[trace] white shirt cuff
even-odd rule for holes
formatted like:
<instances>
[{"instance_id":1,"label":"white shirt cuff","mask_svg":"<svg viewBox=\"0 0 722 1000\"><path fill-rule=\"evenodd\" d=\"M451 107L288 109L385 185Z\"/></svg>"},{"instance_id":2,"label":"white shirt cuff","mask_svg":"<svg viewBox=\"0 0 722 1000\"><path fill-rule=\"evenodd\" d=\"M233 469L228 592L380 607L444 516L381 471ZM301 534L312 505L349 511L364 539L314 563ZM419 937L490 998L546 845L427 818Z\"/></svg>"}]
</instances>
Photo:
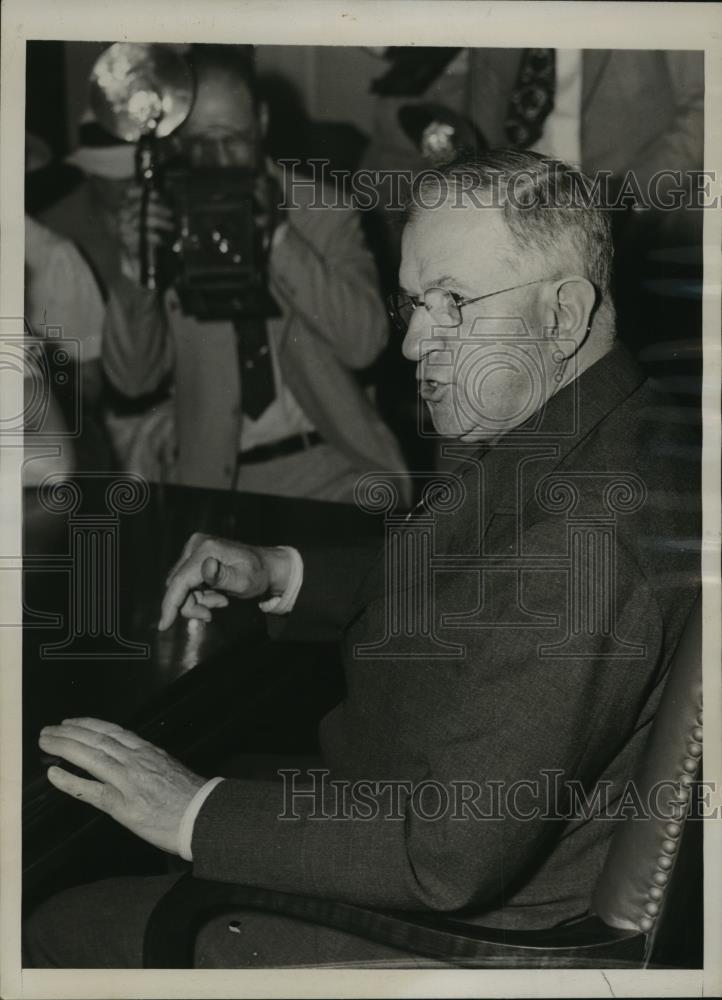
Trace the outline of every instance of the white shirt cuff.
<instances>
[{"instance_id":1,"label":"white shirt cuff","mask_svg":"<svg viewBox=\"0 0 722 1000\"><path fill-rule=\"evenodd\" d=\"M262 612L278 615L287 614L291 612L294 606L303 582L304 568L302 557L296 549L288 546L278 546L277 548L289 553L291 561L288 584L283 594L274 596L258 603Z\"/></svg>"},{"instance_id":2,"label":"white shirt cuff","mask_svg":"<svg viewBox=\"0 0 722 1000\"><path fill-rule=\"evenodd\" d=\"M215 777L206 782L194 795L187 807L181 821L178 840L178 852L181 858L189 862L193 860L192 853L192 837L195 821L203 804L215 787L225 779L221 777Z\"/></svg>"}]
</instances>

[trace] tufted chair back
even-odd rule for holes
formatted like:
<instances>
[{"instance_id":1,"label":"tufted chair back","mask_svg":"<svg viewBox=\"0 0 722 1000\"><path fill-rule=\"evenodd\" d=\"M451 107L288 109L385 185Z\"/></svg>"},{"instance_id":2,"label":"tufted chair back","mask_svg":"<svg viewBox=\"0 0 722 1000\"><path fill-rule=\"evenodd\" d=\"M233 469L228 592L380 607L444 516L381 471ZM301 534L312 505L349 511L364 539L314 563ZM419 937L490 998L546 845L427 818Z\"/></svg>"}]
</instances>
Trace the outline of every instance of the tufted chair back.
<instances>
[{"instance_id":1,"label":"tufted chair back","mask_svg":"<svg viewBox=\"0 0 722 1000\"><path fill-rule=\"evenodd\" d=\"M700 596L695 603L670 666L668 677L662 697L635 781L639 798L644 804L653 803L655 815L649 818L627 817L615 833L606 862L595 891L592 910L609 926L621 929L642 931L647 937L646 955L649 959L669 901L672 877L678 864L681 842L702 754L702 680L701 657L702 602Z\"/></svg>"}]
</instances>

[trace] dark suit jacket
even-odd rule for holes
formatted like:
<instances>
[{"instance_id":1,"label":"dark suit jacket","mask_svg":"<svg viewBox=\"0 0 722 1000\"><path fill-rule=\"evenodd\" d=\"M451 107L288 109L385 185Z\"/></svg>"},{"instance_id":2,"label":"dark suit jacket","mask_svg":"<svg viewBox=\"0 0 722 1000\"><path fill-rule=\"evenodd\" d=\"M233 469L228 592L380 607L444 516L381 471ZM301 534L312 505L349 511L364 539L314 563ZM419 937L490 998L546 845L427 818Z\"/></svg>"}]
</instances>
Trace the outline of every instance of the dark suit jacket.
<instances>
[{"instance_id":1,"label":"dark suit jacket","mask_svg":"<svg viewBox=\"0 0 722 1000\"><path fill-rule=\"evenodd\" d=\"M449 789L452 782L497 782L506 793L490 817L424 819L407 801L402 820L385 818L387 799L375 819L311 819L320 802L297 802L301 820L277 819L284 806L278 783L228 780L213 790L196 820L193 839L194 875L374 906L451 911L488 925L528 928L548 926L586 912L614 824L604 819L522 817L537 804L543 814L564 816L570 809L563 781L575 779L589 792L597 782L609 782L609 801L616 799L632 775L658 701L665 672L698 587L699 477L697 446L676 410L654 392L620 346L558 393L524 429L491 449L463 453L464 502L455 513L435 515L437 556L498 556L497 568L484 576L460 563L435 571L433 617L439 641L463 646L462 655L412 655L415 640L410 636L390 658L354 656L354 648L386 635L385 556L378 559L355 596L347 561L335 565L311 552L304 553L307 579L285 635L316 613L327 629L342 622L347 696L321 723L322 753L335 779L421 782L430 779ZM569 539L611 504L615 510L614 622L578 618L571 608L568 566L587 551ZM518 780L551 787L547 804L522 786L515 800L508 790ZM476 612L475 623L450 623L444 616ZM583 575L581 590L602 569L600 560ZM421 806L427 816L435 810L434 792ZM336 800L329 789L324 808L333 814ZM622 479L628 484L611 495L610 483ZM571 513L564 504L576 489L576 502ZM517 574L519 556L527 567Z\"/></svg>"}]
</instances>

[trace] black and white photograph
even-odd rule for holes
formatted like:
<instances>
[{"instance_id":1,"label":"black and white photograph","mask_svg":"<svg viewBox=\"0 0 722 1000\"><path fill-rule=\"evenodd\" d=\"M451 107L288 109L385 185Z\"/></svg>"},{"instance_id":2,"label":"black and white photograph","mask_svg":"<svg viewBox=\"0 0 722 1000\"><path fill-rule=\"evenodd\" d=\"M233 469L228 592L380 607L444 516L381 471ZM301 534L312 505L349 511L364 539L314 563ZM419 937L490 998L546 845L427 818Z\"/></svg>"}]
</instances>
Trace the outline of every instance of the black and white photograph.
<instances>
[{"instance_id":1,"label":"black and white photograph","mask_svg":"<svg viewBox=\"0 0 722 1000\"><path fill-rule=\"evenodd\" d=\"M3 6L0 375L1 896L2 997L707 996L721 989L720 373L722 5L669 3L295 2L8 3Z\"/></svg>"}]
</instances>

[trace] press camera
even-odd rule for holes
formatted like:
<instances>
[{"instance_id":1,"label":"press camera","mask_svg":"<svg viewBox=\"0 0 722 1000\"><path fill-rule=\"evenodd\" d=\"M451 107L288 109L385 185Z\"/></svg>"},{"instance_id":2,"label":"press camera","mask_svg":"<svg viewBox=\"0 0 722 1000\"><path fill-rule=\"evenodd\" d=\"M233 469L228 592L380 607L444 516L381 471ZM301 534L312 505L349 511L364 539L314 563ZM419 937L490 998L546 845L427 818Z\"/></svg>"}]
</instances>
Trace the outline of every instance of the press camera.
<instances>
[{"instance_id":1,"label":"press camera","mask_svg":"<svg viewBox=\"0 0 722 1000\"><path fill-rule=\"evenodd\" d=\"M259 175L251 169L236 167L191 167L176 156L166 159L162 152L165 142L186 119L193 105L195 85L191 67L183 53L172 45L116 43L101 53L91 75L91 106L104 128L124 141L136 143L136 173L142 190L139 241L142 282L150 289L173 283L184 311L202 320L241 319L245 317L278 315L279 310L268 289L266 274L269 240L264 222L267 213L258 203ZM147 236L147 214L150 192L159 189L172 208L177 228L168 250L157 250Z\"/></svg>"},{"instance_id":2,"label":"press camera","mask_svg":"<svg viewBox=\"0 0 722 1000\"><path fill-rule=\"evenodd\" d=\"M278 314L278 309L267 287L267 236L258 218L263 214L256 200L258 176L253 170L231 167L175 167L163 175L163 190L172 207L176 223L176 236L161 263L162 280L174 283L184 312L206 320L234 319L249 316L268 316Z\"/></svg>"}]
</instances>

